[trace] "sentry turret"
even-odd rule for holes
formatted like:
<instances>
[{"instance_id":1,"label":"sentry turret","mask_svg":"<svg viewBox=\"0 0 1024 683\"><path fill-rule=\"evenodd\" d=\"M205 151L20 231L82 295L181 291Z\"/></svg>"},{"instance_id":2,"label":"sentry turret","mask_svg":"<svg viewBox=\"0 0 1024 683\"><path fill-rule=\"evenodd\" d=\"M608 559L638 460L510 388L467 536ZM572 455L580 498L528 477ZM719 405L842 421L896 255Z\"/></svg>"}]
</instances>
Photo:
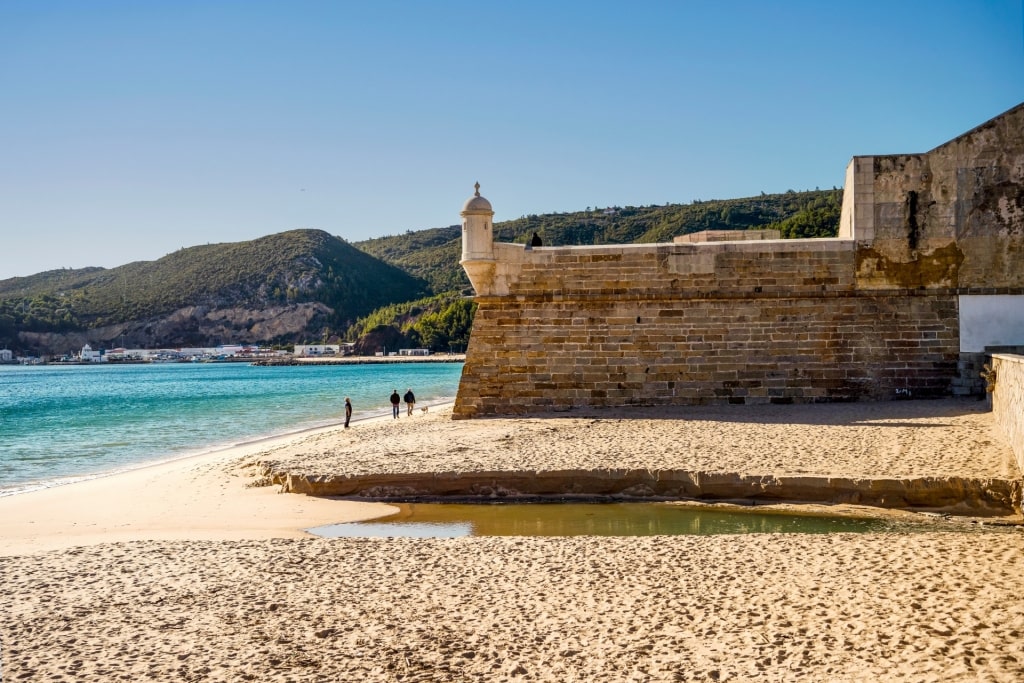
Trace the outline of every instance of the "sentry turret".
<instances>
[{"instance_id":1,"label":"sentry turret","mask_svg":"<svg viewBox=\"0 0 1024 683\"><path fill-rule=\"evenodd\" d=\"M485 284L490 282L493 278L495 263L493 237L493 218L494 212L489 201L480 195L480 184L476 182L474 195L466 201L460 214L462 218L462 257L460 262L478 294L484 293L487 288Z\"/></svg>"}]
</instances>

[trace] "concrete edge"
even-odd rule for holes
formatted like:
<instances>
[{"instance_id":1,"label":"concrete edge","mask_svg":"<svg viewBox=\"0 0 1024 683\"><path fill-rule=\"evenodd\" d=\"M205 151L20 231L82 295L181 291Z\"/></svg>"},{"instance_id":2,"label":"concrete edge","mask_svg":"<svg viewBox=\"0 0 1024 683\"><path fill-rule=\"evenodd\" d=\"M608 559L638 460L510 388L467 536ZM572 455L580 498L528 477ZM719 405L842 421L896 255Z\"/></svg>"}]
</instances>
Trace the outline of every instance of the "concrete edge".
<instances>
[{"instance_id":1,"label":"concrete edge","mask_svg":"<svg viewBox=\"0 0 1024 683\"><path fill-rule=\"evenodd\" d=\"M545 496L596 496L601 497L763 501L850 504L896 509L943 510L969 514L1021 514L1022 479L944 477L876 478L803 475L783 476L673 470L573 470L534 472L498 471L485 472L381 473L358 475L315 475L278 471L264 465L265 480L281 487L281 492L320 496L339 496L378 500L455 497L488 499Z\"/></svg>"}]
</instances>

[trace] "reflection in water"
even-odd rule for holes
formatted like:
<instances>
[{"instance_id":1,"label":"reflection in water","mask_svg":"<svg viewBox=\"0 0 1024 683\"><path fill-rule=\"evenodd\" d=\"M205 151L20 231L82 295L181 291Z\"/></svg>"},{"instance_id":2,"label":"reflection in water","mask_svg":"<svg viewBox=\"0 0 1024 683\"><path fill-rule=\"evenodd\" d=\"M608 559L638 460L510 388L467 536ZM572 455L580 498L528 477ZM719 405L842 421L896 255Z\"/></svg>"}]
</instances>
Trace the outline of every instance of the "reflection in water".
<instances>
[{"instance_id":1,"label":"reflection in water","mask_svg":"<svg viewBox=\"0 0 1024 683\"><path fill-rule=\"evenodd\" d=\"M454 538L474 535L472 523L466 522L439 523L435 522L401 522L369 521L364 522L329 525L308 530L317 536L330 537L396 537L419 538Z\"/></svg>"},{"instance_id":2,"label":"reflection in water","mask_svg":"<svg viewBox=\"0 0 1024 683\"><path fill-rule=\"evenodd\" d=\"M330 525L309 529L310 533L325 537L394 537L449 538L464 536L620 536L794 533L879 532L893 529L892 523L886 520L843 517L822 517L689 507L660 503L546 503L524 504L399 504L399 513L372 521Z\"/></svg>"}]
</instances>

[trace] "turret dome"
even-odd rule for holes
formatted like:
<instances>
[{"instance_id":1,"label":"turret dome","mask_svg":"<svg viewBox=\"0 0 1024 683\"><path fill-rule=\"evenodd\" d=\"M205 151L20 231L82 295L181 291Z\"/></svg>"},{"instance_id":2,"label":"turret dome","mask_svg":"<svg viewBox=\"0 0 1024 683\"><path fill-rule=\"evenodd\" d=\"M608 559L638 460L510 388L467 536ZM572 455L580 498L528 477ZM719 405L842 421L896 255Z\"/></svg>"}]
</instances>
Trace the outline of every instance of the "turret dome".
<instances>
[{"instance_id":1,"label":"turret dome","mask_svg":"<svg viewBox=\"0 0 1024 683\"><path fill-rule=\"evenodd\" d=\"M478 213L487 212L493 214L493 210L489 201L485 198L481 196L479 191L480 185L477 181L475 185L475 192L474 196L468 199L463 206L462 213Z\"/></svg>"}]
</instances>

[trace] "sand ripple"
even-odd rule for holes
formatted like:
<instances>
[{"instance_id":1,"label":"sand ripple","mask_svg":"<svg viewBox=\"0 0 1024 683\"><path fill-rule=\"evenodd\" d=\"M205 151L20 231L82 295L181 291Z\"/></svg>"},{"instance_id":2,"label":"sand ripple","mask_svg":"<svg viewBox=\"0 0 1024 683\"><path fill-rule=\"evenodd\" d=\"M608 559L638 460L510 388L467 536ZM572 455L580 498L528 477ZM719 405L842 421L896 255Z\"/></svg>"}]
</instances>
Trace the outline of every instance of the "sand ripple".
<instances>
[{"instance_id":1,"label":"sand ripple","mask_svg":"<svg viewBox=\"0 0 1024 683\"><path fill-rule=\"evenodd\" d=\"M87 681L580 681L795 680L1020 681L1024 675L1024 602L1018 583L1024 574L1024 537L1018 532L899 535L782 535L621 538L469 538L448 540L354 539L205 543L152 542L98 546L66 552L0 560L7 602L0 618L8 680Z\"/></svg>"}]
</instances>

